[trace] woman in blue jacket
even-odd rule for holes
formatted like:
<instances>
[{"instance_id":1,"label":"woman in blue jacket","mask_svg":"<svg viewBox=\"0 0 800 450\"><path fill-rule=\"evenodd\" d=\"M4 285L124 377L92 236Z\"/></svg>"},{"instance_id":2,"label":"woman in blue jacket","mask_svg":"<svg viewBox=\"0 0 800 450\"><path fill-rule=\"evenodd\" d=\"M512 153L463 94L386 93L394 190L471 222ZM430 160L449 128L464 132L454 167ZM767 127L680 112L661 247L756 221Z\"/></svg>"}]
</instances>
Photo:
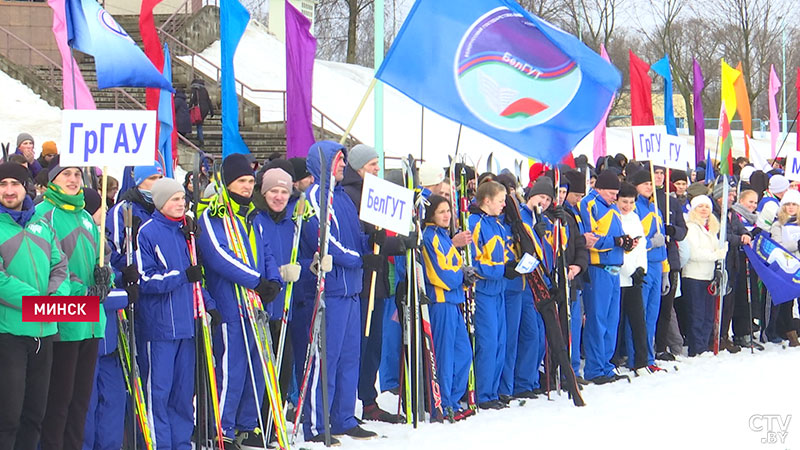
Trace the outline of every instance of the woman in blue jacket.
<instances>
[{"instance_id":1,"label":"woman in blue jacket","mask_svg":"<svg viewBox=\"0 0 800 450\"><path fill-rule=\"evenodd\" d=\"M475 287L476 304L475 323L475 372L479 407L483 409L501 409L505 407L505 403L499 400L499 385L505 357L506 325L504 292L505 288L505 281L504 277L506 260L505 229L498 217L505 206L506 190L503 185L494 181L484 181L478 188L475 203L470 206L469 228L472 234L471 248L478 277Z\"/></svg>"},{"instance_id":2,"label":"woman in blue jacket","mask_svg":"<svg viewBox=\"0 0 800 450\"><path fill-rule=\"evenodd\" d=\"M451 213L449 203L444 197L433 195L428 199L423 236L423 254L425 273L426 291L433 302L429 307L436 359L439 386L441 392L442 406L451 419L458 420L465 418L473 413L471 409L462 410L459 401L466 390L471 359L471 347L464 320L459 307L465 300L464 285L475 282L475 273L471 267L462 267L463 259L450 238L449 229Z\"/></svg>"}]
</instances>

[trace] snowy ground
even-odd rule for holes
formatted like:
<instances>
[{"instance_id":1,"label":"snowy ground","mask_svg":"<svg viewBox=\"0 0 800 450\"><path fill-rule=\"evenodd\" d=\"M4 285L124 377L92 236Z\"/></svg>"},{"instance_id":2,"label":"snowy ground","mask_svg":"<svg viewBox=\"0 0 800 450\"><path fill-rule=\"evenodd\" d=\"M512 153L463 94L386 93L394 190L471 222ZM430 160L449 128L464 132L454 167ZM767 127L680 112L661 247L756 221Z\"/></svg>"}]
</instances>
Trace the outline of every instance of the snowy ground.
<instances>
[{"instance_id":1,"label":"snowy ground","mask_svg":"<svg viewBox=\"0 0 800 450\"><path fill-rule=\"evenodd\" d=\"M800 350L768 343L766 350L752 355L746 350L734 355L724 352L716 357L710 354L662 365L669 373L646 374L632 379L632 383L621 381L608 385L585 387L582 394L588 406L576 408L566 396L530 400L523 406L497 411L482 411L477 416L455 424L421 424L416 431L408 425L393 425L368 422L363 426L386 437L377 440L358 441L342 437L342 448L379 450L400 449L426 450L487 448L495 449L570 448L724 449L781 449L800 448L800 417L793 417L799 411L800 397L797 381L800 370ZM779 418L773 421L773 431L780 431L777 421L788 422L784 444L765 444L770 437L767 427L769 414ZM378 401L385 410L397 410L397 397L384 392ZM325 448L320 444L308 445L303 442L302 447Z\"/></svg>"},{"instance_id":2,"label":"snowy ground","mask_svg":"<svg viewBox=\"0 0 800 450\"><path fill-rule=\"evenodd\" d=\"M34 137L37 155L41 150L41 143L50 140L58 141L60 137L61 117L61 110L48 104L21 82L0 71L0 113L0 142L5 143L11 142L11 152L15 149L17 135L21 132L28 132Z\"/></svg>"}]
</instances>

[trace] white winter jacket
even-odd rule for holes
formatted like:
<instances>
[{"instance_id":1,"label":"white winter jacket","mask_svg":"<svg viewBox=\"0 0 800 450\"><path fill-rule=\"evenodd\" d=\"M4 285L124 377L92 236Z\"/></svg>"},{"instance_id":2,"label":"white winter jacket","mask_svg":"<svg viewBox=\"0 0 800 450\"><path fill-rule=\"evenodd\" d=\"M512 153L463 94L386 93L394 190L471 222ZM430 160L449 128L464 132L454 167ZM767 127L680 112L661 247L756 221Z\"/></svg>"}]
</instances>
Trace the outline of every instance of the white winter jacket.
<instances>
[{"instance_id":1,"label":"white winter jacket","mask_svg":"<svg viewBox=\"0 0 800 450\"><path fill-rule=\"evenodd\" d=\"M631 275L635 272L637 268L642 267L646 272L648 264L646 245L646 238L642 237L631 252L625 253L623 263L619 274L621 287L630 287L633 285ZM622 228L625 233L631 237L644 236L644 231L638 214L633 209L629 214L621 215Z\"/></svg>"},{"instance_id":2,"label":"white winter jacket","mask_svg":"<svg viewBox=\"0 0 800 450\"><path fill-rule=\"evenodd\" d=\"M714 277L715 262L721 260L725 257L726 251L720 251L718 235L708 230L704 227L694 222L687 221L687 235L681 245L690 245L690 257L688 263L682 268L682 277L698 280L711 281Z\"/></svg>"},{"instance_id":3,"label":"white winter jacket","mask_svg":"<svg viewBox=\"0 0 800 450\"><path fill-rule=\"evenodd\" d=\"M799 225L793 221L789 222L783 225L776 219L770 229L772 239L794 255L800 257L800 251L798 248L798 241L786 241L783 236L783 231L784 227L795 227Z\"/></svg>"}]
</instances>

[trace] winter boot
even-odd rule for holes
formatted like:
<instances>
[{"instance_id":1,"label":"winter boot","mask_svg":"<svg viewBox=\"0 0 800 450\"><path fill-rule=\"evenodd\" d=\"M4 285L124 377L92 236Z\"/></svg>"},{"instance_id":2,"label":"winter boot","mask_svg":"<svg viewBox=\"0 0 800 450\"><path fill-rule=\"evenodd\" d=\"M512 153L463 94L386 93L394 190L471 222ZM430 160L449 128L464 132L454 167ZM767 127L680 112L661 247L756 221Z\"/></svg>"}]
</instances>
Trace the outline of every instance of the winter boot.
<instances>
[{"instance_id":1,"label":"winter boot","mask_svg":"<svg viewBox=\"0 0 800 450\"><path fill-rule=\"evenodd\" d=\"M384 411L376 404L372 404L364 406L362 415L362 419L368 421L377 421L394 424L402 423L403 421L401 416Z\"/></svg>"},{"instance_id":2,"label":"winter boot","mask_svg":"<svg viewBox=\"0 0 800 450\"><path fill-rule=\"evenodd\" d=\"M315 436L311 439L307 441L309 442L320 443L324 443L324 434L320 434ZM337 447L341 445L341 443L336 437L332 436L331 435L330 442L332 447Z\"/></svg>"},{"instance_id":3,"label":"winter boot","mask_svg":"<svg viewBox=\"0 0 800 450\"><path fill-rule=\"evenodd\" d=\"M338 437L344 435L348 436L354 439L361 440L367 440L377 438L378 434L374 432L366 430L358 425L354 427L337 436Z\"/></svg>"},{"instance_id":4,"label":"winter boot","mask_svg":"<svg viewBox=\"0 0 800 450\"><path fill-rule=\"evenodd\" d=\"M798 334L796 330L788 331L785 335L786 337L789 341L789 346L792 347L796 347L800 346L800 342L798 339Z\"/></svg>"},{"instance_id":5,"label":"winter boot","mask_svg":"<svg viewBox=\"0 0 800 450\"><path fill-rule=\"evenodd\" d=\"M720 338L720 342L719 344L720 350L726 350L730 353L735 354L733 353L738 353L742 348L730 341L729 337Z\"/></svg>"},{"instance_id":6,"label":"winter boot","mask_svg":"<svg viewBox=\"0 0 800 450\"><path fill-rule=\"evenodd\" d=\"M664 351L666 352L661 352L657 353L655 357L657 360L668 361L674 361L676 360L675 356L671 353Z\"/></svg>"},{"instance_id":7,"label":"winter boot","mask_svg":"<svg viewBox=\"0 0 800 450\"><path fill-rule=\"evenodd\" d=\"M475 411L471 410L473 409L465 408L467 409L460 410L454 414L453 418L455 422L463 420L471 416L475 415Z\"/></svg>"},{"instance_id":8,"label":"winter boot","mask_svg":"<svg viewBox=\"0 0 800 450\"><path fill-rule=\"evenodd\" d=\"M240 445L243 449L249 448L264 449L264 436L259 427L251 431L238 433L237 437Z\"/></svg>"},{"instance_id":9,"label":"winter boot","mask_svg":"<svg viewBox=\"0 0 800 450\"><path fill-rule=\"evenodd\" d=\"M760 351L764 351L764 346L752 339L752 336L737 336L732 340L735 344L743 348L748 348L752 345L753 348Z\"/></svg>"}]
</instances>

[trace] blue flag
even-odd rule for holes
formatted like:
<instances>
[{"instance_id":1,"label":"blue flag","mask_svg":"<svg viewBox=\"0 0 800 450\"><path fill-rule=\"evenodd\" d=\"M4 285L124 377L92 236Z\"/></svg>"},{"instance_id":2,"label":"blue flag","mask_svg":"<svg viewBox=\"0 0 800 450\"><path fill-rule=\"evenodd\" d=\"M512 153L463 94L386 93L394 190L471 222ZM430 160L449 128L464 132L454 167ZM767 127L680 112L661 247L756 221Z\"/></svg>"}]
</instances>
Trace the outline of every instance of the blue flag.
<instances>
[{"instance_id":1,"label":"blue flag","mask_svg":"<svg viewBox=\"0 0 800 450\"><path fill-rule=\"evenodd\" d=\"M761 233L753 241L752 246L742 246L752 266L771 295L772 303L776 305L789 301L800 296L800 260L774 241Z\"/></svg>"},{"instance_id":2,"label":"blue flag","mask_svg":"<svg viewBox=\"0 0 800 450\"><path fill-rule=\"evenodd\" d=\"M159 134L159 151L162 164L165 169L165 176L170 178L174 177L173 170L172 139L174 110L173 105L173 93L165 89L161 89L157 113L160 127ZM164 65L163 76L171 84L172 80L171 59L169 49L166 43L164 45Z\"/></svg>"},{"instance_id":3,"label":"blue flag","mask_svg":"<svg viewBox=\"0 0 800 450\"><path fill-rule=\"evenodd\" d=\"M706 155L706 163L704 180L704 184L708 185L714 181L716 177L714 168L711 159L710 150L707 150Z\"/></svg>"},{"instance_id":4,"label":"blue flag","mask_svg":"<svg viewBox=\"0 0 800 450\"><path fill-rule=\"evenodd\" d=\"M677 132L674 114L673 102L672 101L673 95L672 82L672 78L670 69L669 56L665 55L662 59L651 65L651 69L655 71L659 75L664 78L664 121L668 134L671 135L677 136Z\"/></svg>"},{"instance_id":5,"label":"blue flag","mask_svg":"<svg viewBox=\"0 0 800 450\"><path fill-rule=\"evenodd\" d=\"M234 60L236 49L245 30L250 17L249 13L238 0L222 0L220 4L220 31L221 53L221 79L222 113L222 152L223 158L233 153L250 153L239 131L239 121L238 98L235 85Z\"/></svg>"},{"instance_id":6,"label":"blue flag","mask_svg":"<svg viewBox=\"0 0 800 450\"><path fill-rule=\"evenodd\" d=\"M412 8L378 72L376 77L426 107L450 119L470 127L532 158L555 164L595 127L603 117L613 96L621 83L620 73L610 64L574 37L525 11L518 3L508 0L418 0Z\"/></svg>"},{"instance_id":7,"label":"blue flag","mask_svg":"<svg viewBox=\"0 0 800 450\"><path fill-rule=\"evenodd\" d=\"M172 91L172 87L124 30L117 23L113 17L94 0L66 0L66 17L69 43L73 48L93 56L95 61L98 88L102 89L114 87L156 87Z\"/></svg>"}]
</instances>

